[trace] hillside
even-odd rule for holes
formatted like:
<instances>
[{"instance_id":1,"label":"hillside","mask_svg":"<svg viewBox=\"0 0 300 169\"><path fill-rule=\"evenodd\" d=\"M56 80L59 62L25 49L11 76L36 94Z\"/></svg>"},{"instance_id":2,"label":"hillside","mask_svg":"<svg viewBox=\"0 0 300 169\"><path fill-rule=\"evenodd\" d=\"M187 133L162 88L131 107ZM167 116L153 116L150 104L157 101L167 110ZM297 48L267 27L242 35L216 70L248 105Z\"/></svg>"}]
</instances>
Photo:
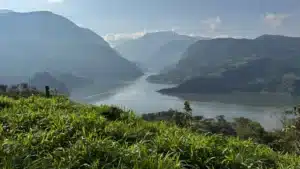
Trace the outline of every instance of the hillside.
<instances>
[{"instance_id":1,"label":"hillside","mask_svg":"<svg viewBox=\"0 0 300 169\"><path fill-rule=\"evenodd\" d=\"M118 45L114 48L123 56L127 59L134 62L138 63L142 65L146 68L153 68L154 63L162 64L162 66L167 65L169 61L178 59L178 53L184 52L187 40L192 42L196 40L201 37L196 38L184 35L180 35L174 32L168 31L158 32L148 33L141 37L136 39L126 41L120 45ZM178 43L182 42L183 46L179 48L177 44L167 44L173 41L178 41L174 43ZM171 57L175 53L174 59ZM149 60L151 63L148 64Z\"/></svg>"},{"instance_id":2,"label":"hillside","mask_svg":"<svg viewBox=\"0 0 300 169\"><path fill-rule=\"evenodd\" d=\"M271 76L277 76L277 71L281 72L289 68L295 74L299 75L300 61L300 48L299 50L300 42L300 38L271 35L264 35L254 39L237 39L227 38L207 40L200 40L189 47L183 55L181 60L176 65L176 67L165 73L149 77L149 81L157 83L174 83L178 84L197 76L218 76L227 70L234 68L254 60L264 58L270 58L275 64L271 63L272 66L268 66Z\"/></svg>"},{"instance_id":3,"label":"hillside","mask_svg":"<svg viewBox=\"0 0 300 169\"><path fill-rule=\"evenodd\" d=\"M142 74L140 70L132 63L122 57L113 49L99 36L91 30L79 27L68 19L50 12L41 11L39 12L17 13L16 12L0 13L0 50L1 54L0 71L0 76L12 77L17 76L28 78L37 72L49 71L50 72L55 71L71 73L77 76L81 76L92 79L105 79L105 77L109 77L120 80L136 78Z\"/></svg>"},{"instance_id":4,"label":"hillside","mask_svg":"<svg viewBox=\"0 0 300 169\"><path fill-rule=\"evenodd\" d=\"M186 40L174 40L169 42L162 46L155 52L150 57L145 63L147 64L148 68L152 70L159 71L163 70L163 69L176 64L180 59L185 50L189 47L188 46L196 42L198 40L196 39L191 39L193 38Z\"/></svg>"},{"instance_id":5,"label":"hillside","mask_svg":"<svg viewBox=\"0 0 300 169\"><path fill-rule=\"evenodd\" d=\"M293 59L288 60L288 57L277 60L278 59L265 58L253 60L234 68L229 68L218 76L195 77L185 81L176 87L168 89L163 89L159 91L167 94L185 93L202 94L230 94L234 92L252 92L259 93L263 92L278 93L287 93L291 94L295 96L300 96L299 92L300 88L299 82L300 68L296 68L292 66L291 62Z\"/></svg>"},{"instance_id":6,"label":"hillside","mask_svg":"<svg viewBox=\"0 0 300 169\"><path fill-rule=\"evenodd\" d=\"M48 86L52 88L50 89L55 89L60 93L68 95L70 95L71 89L73 88L68 88L66 84L56 78L48 72L37 72L39 73L35 73L33 77L31 77L28 84L30 84L30 86L36 87L36 89L43 92L44 90L45 92L45 86Z\"/></svg>"},{"instance_id":7,"label":"hillside","mask_svg":"<svg viewBox=\"0 0 300 169\"><path fill-rule=\"evenodd\" d=\"M100 107L89 105L78 104L62 97L47 99L35 96L27 99L14 100L6 97L0 97L0 120L1 124L0 131L0 168L7 168L101 168L145 168L149 169L182 168L214 168L218 169L233 168L276 168L280 169L295 168L300 165L300 158L291 154L283 154L276 152L264 145L256 144L249 140L243 141L233 137L225 137L218 135L203 135L184 128L180 128L164 122L148 122L141 119L130 112L107 106Z\"/></svg>"},{"instance_id":8,"label":"hillside","mask_svg":"<svg viewBox=\"0 0 300 169\"><path fill-rule=\"evenodd\" d=\"M51 75L55 77L58 80L62 82L66 85L68 89L73 89L85 87L94 83L95 82L91 79L90 79L83 77L76 76L70 73L51 72Z\"/></svg>"}]
</instances>

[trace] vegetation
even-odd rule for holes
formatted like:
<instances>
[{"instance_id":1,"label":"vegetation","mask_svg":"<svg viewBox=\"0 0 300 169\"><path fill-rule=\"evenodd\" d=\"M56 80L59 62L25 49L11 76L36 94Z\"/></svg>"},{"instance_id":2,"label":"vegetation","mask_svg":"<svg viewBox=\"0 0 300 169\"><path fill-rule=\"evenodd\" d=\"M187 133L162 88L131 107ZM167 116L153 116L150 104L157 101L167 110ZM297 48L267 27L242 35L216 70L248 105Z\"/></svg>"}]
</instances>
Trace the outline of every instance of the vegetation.
<instances>
[{"instance_id":1,"label":"vegetation","mask_svg":"<svg viewBox=\"0 0 300 169\"><path fill-rule=\"evenodd\" d=\"M33 96L37 96L46 97L64 95L65 97L65 94L59 91L55 88L47 86L43 86L45 87L42 89L37 89L37 88L26 83L19 83L21 84L11 85L10 86L6 85L0 84L0 96L4 96L16 99L25 98L27 98Z\"/></svg>"},{"instance_id":2,"label":"vegetation","mask_svg":"<svg viewBox=\"0 0 300 169\"><path fill-rule=\"evenodd\" d=\"M39 91L34 87L29 86L27 83L20 83L22 84L12 85L11 86L0 84L0 95L10 97L15 99L20 98L27 98L33 95L43 95L43 93Z\"/></svg>"},{"instance_id":3,"label":"vegetation","mask_svg":"<svg viewBox=\"0 0 300 169\"><path fill-rule=\"evenodd\" d=\"M247 62L247 63L234 68L229 68L219 76L196 77L186 81L174 88L164 89L160 90L160 92L165 93L182 93L215 94L229 94L236 91L242 92L261 93L259 92L279 93L283 93L290 94L293 96L300 96L299 88L300 88L299 72L297 75L293 72L300 71L287 66L282 68L276 62L269 58L264 58L251 61ZM281 60L277 60L277 62L282 62Z\"/></svg>"},{"instance_id":4,"label":"vegetation","mask_svg":"<svg viewBox=\"0 0 300 169\"><path fill-rule=\"evenodd\" d=\"M66 84L59 80L48 72L37 72L39 73L35 73L34 75L30 80L30 84L36 87L38 90L43 91L45 90L45 86L49 85L50 86L53 88L55 88L57 91L66 95L70 95L71 89L68 88Z\"/></svg>"},{"instance_id":5,"label":"vegetation","mask_svg":"<svg viewBox=\"0 0 300 169\"><path fill-rule=\"evenodd\" d=\"M192 127L177 126L172 123L160 121L148 122L134 115L133 111L122 110L115 107L86 105L75 103L64 97L60 96L49 98L37 96L17 99L1 96L0 101L0 168L7 168L129 168L148 168L158 169L173 168L223 168L270 168L289 169L300 167L300 157L293 153L284 154L279 151L275 151L266 145L256 143L250 140L242 140L238 138L219 135L198 134ZM187 101L185 107L187 111L192 112Z\"/></svg>"},{"instance_id":6,"label":"vegetation","mask_svg":"<svg viewBox=\"0 0 300 169\"><path fill-rule=\"evenodd\" d=\"M206 118L202 116L192 116L191 112L192 110L188 102L185 102L184 107L184 112L177 111L171 109L168 111L156 113L145 114L142 116L144 120L151 121L157 121L162 120L171 122L176 125L182 127L188 127L194 132L202 134L220 134L226 137L237 137L242 140L246 140L250 139L254 142L260 144L264 144L271 148L275 151L283 153L289 153L296 154L300 155L300 107L295 107L293 111L286 112L286 116L283 120L283 128L271 131L267 131L262 127L260 123L251 120L243 117L233 119L233 121L227 121L224 116L218 116L215 118ZM292 114L292 116L288 115Z\"/></svg>"},{"instance_id":7,"label":"vegetation","mask_svg":"<svg viewBox=\"0 0 300 169\"><path fill-rule=\"evenodd\" d=\"M254 39L244 39L220 38L209 40L201 40L189 46L189 47L174 68L166 72L162 72L157 75L149 76L148 80L155 83L166 83L183 84L177 89L173 89L177 92L190 92L195 93L212 92L217 93L226 92L234 90L242 91L257 92L264 90L272 92L290 92L291 84L284 81L287 80L297 80L300 76L300 60L299 56L300 52L299 48L296 47L300 45L300 38L292 37L288 37L277 35L264 35ZM293 74L294 77L286 79L286 74ZM293 94L299 94L298 91L294 91ZM202 84L200 88L198 84Z\"/></svg>"}]
</instances>

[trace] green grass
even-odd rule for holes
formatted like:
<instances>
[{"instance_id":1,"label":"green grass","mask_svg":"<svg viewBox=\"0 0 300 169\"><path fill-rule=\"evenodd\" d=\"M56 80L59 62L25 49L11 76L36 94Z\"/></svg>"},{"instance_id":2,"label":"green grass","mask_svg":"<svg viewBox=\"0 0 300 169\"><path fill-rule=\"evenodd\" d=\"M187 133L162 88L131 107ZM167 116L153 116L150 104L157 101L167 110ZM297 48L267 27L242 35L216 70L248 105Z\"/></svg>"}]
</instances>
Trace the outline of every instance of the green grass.
<instances>
[{"instance_id":1,"label":"green grass","mask_svg":"<svg viewBox=\"0 0 300 169\"><path fill-rule=\"evenodd\" d=\"M217 169L264 168L293 169L300 165L300 157L292 154L280 154L263 145L256 144L250 141L243 141L236 138L228 138L217 135L209 136L194 133L187 129L177 127L171 124L163 122L147 122L136 116L130 111L125 111L108 106L96 106L74 103L63 97L58 97L50 99L35 96L16 100L5 97L0 97L0 168L6 169L15 168L75 168L91 168L150 169L202 168Z\"/></svg>"}]
</instances>

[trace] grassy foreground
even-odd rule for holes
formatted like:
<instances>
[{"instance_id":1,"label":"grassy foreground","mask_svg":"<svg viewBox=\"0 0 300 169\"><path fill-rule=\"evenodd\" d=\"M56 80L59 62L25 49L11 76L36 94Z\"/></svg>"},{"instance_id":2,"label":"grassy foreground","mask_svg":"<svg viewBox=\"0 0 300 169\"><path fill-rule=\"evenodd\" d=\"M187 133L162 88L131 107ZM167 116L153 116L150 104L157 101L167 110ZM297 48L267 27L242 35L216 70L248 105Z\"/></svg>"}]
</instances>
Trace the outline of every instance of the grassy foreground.
<instances>
[{"instance_id":1,"label":"grassy foreground","mask_svg":"<svg viewBox=\"0 0 300 169\"><path fill-rule=\"evenodd\" d=\"M49 99L34 96L27 99L23 98L15 100L5 97L0 97L0 168L8 169L13 168L98 168L142 169L144 168L151 169L204 168L225 169L268 168L289 169L300 168L300 157L292 154L282 154L275 152L265 145L256 144L250 141L243 141L233 137L225 137L218 135L201 135L165 122L147 122L136 116L133 112L107 106L96 106L74 103L63 97L57 97Z\"/></svg>"}]
</instances>

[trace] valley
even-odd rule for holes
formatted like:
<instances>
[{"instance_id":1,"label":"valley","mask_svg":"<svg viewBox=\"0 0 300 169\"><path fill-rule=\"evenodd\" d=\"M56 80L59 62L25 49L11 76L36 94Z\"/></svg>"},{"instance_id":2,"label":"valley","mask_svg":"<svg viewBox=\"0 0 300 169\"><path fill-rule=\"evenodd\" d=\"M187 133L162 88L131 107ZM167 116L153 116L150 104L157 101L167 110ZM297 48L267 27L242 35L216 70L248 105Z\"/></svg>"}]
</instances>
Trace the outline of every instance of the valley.
<instances>
[{"instance_id":1,"label":"valley","mask_svg":"<svg viewBox=\"0 0 300 169\"><path fill-rule=\"evenodd\" d=\"M147 74L128 84L120 84L111 89L100 91L99 87L97 88L98 92L97 94L95 86L94 94L78 97L78 91L73 93L74 98L77 94L77 101L87 103L98 105L115 105L126 109L130 109L140 113L140 115L143 114L163 111L171 109L182 110L184 100L190 100L194 115L201 115L207 117L213 118L220 115L225 115L226 119L231 119L242 116L259 122L267 129L271 129L281 127L281 113L286 110L289 110L293 103L291 99L278 97L276 101L272 96L263 98L259 101L250 99L242 101L239 99L248 95L239 96L239 97L227 95L220 98L212 95L200 96L196 95L196 96L186 94L173 96L171 95L164 95L157 92L159 90L165 88L172 87L175 85L154 84L150 83L145 79L152 74ZM80 92L84 92L83 88ZM228 98L232 98L231 102ZM257 96L251 98L257 98Z\"/></svg>"},{"instance_id":2,"label":"valley","mask_svg":"<svg viewBox=\"0 0 300 169\"><path fill-rule=\"evenodd\" d=\"M264 3L242 2L230 4L228 0L228 7L212 1L163 1L110 1L106 0L85 2L81 1L47 0L34 3L13 0L0 3L0 22L0 168L14 169L31 168L41 168L128 169L196 169L200 168L231 169L295 169L300 166L300 34L297 23L297 13L290 13L297 4L282 8L286 3L278 6L279 2L269 4L264 7ZM282 9L282 13L269 13L270 9L275 10ZM238 6L238 10L232 7Z\"/></svg>"}]
</instances>

